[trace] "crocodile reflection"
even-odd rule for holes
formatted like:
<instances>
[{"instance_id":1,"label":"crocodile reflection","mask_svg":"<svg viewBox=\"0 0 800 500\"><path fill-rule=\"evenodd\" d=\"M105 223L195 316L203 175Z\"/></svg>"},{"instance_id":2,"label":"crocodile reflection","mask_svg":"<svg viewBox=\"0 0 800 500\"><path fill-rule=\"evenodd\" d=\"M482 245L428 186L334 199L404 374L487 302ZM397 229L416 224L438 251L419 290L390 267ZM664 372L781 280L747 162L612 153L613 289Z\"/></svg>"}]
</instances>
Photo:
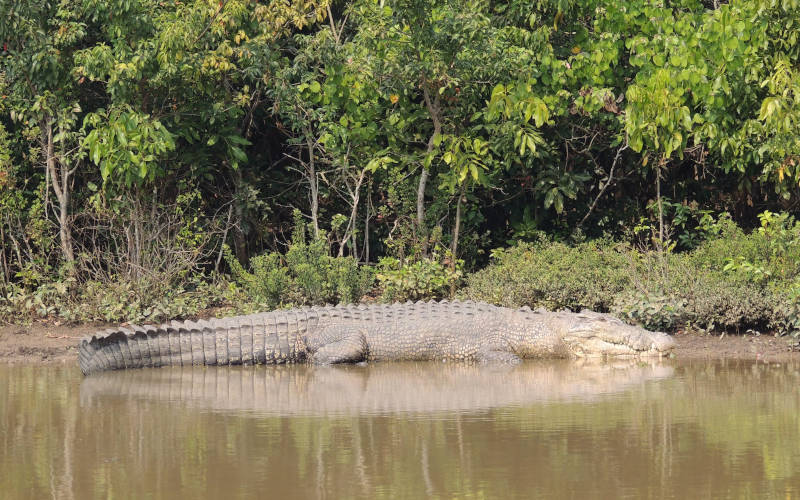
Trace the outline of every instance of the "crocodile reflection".
<instances>
[{"instance_id":1,"label":"crocodile reflection","mask_svg":"<svg viewBox=\"0 0 800 500\"><path fill-rule=\"evenodd\" d=\"M270 367L234 367L226 369L209 369L202 367L184 367L108 372L84 379L80 391L81 406L88 407L99 405L111 398L169 402L187 407L221 412L277 415L384 414L397 413L472 412L510 406L522 406L538 402L572 400L589 401L634 389L646 383L671 377L674 368L656 361L649 363L631 361L610 363L594 362L553 361L524 363L513 367L496 367L464 364L390 363L362 366L315 367L302 365Z\"/></svg>"}]
</instances>

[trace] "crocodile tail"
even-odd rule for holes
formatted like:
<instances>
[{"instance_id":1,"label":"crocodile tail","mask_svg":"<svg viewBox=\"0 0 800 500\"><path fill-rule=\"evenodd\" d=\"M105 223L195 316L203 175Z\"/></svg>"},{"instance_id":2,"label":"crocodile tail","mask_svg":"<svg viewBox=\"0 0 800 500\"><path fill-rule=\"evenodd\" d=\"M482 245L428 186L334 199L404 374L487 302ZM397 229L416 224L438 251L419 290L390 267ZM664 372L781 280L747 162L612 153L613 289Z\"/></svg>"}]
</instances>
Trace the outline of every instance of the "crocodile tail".
<instances>
[{"instance_id":1,"label":"crocodile tail","mask_svg":"<svg viewBox=\"0 0 800 500\"><path fill-rule=\"evenodd\" d=\"M291 362L300 357L293 338L288 333L276 330L285 326L285 320L270 321L272 313L267 314L197 321L175 321L157 326L142 326L132 325L125 328L110 329L85 336L79 343L78 358L81 371L86 375L100 371L133 368L166 366L255 364Z\"/></svg>"}]
</instances>

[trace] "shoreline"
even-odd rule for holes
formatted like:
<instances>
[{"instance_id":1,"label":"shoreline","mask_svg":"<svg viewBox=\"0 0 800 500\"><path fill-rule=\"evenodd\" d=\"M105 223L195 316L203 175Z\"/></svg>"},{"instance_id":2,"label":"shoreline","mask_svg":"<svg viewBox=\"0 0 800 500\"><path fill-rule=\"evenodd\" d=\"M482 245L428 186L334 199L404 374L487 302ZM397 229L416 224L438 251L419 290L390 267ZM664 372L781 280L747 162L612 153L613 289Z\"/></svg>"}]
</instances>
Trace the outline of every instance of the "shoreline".
<instances>
[{"instance_id":1,"label":"shoreline","mask_svg":"<svg viewBox=\"0 0 800 500\"><path fill-rule=\"evenodd\" d=\"M35 322L30 325L10 325L0 326L0 363L11 364L63 364L72 363L77 366L77 343L82 336L108 327L111 325L95 324L63 325L49 322ZM792 344L797 345L797 340L769 335L738 334L710 335L695 333L678 333L672 336L676 340L675 358L683 360L748 360L769 363L800 362L800 350L792 349Z\"/></svg>"}]
</instances>

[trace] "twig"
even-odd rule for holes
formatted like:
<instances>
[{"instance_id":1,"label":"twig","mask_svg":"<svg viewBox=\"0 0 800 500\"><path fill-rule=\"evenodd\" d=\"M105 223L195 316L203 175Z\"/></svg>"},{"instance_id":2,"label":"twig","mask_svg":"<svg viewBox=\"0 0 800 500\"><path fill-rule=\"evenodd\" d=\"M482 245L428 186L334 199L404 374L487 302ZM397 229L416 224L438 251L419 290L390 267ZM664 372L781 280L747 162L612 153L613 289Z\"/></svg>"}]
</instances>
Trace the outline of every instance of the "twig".
<instances>
[{"instance_id":1,"label":"twig","mask_svg":"<svg viewBox=\"0 0 800 500\"><path fill-rule=\"evenodd\" d=\"M223 252L225 243L230 226L233 209L234 204L233 200L230 204L227 216L225 227L223 233L219 252L216 260L214 269L214 273L217 274L221 260L223 256Z\"/></svg>"},{"instance_id":2,"label":"twig","mask_svg":"<svg viewBox=\"0 0 800 500\"><path fill-rule=\"evenodd\" d=\"M228 0L223 0L209 22L200 34L194 40L191 45L197 42L208 30L214 22L219 14L224 8Z\"/></svg>"},{"instance_id":3,"label":"twig","mask_svg":"<svg viewBox=\"0 0 800 500\"><path fill-rule=\"evenodd\" d=\"M611 184L613 180L614 171L622 152L628 148L627 137L624 146L618 149L611 167L608 180L599 192L593 201L588 211L578 224L578 227L582 226L595 208L599 200Z\"/></svg>"}]
</instances>

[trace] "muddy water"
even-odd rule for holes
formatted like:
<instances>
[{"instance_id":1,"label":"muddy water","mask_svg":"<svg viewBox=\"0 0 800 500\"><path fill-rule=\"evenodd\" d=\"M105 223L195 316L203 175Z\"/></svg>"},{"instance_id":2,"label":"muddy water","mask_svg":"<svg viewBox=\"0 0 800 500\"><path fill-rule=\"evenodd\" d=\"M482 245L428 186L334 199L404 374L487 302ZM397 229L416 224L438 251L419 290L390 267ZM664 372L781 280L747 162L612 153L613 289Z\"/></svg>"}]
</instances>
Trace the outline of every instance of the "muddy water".
<instances>
[{"instance_id":1,"label":"muddy water","mask_svg":"<svg viewBox=\"0 0 800 500\"><path fill-rule=\"evenodd\" d=\"M76 368L0 365L0 498L333 498L800 498L800 366L741 363L575 365L563 361L502 368L429 364L396 364L318 369L309 367L156 369L101 374L83 379Z\"/></svg>"}]
</instances>

